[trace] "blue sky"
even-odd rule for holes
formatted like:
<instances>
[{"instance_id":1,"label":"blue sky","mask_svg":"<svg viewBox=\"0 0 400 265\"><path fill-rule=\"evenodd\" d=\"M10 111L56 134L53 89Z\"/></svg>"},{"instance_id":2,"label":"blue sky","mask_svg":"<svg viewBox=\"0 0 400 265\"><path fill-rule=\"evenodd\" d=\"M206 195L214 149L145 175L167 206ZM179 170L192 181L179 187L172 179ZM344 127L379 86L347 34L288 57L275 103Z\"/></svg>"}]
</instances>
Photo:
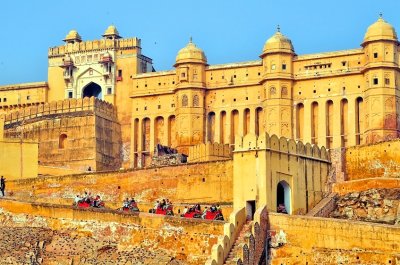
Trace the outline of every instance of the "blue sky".
<instances>
[{"instance_id":1,"label":"blue sky","mask_svg":"<svg viewBox=\"0 0 400 265\"><path fill-rule=\"evenodd\" d=\"M185 46L191 35L196 44L205 51L209 64L215 64L253 60L258 59L265 41L275 32L277 23L281 28L281 32L291 39L298 54L303 54L346 49L359 47L368 26L377 20L379 13L383 12L383 18L400 31L400 20L398 14L400 7L400 0L363 0L307 1L287 0L284 4L280 1L258 0L213 0L191 1L157 0L139 1L131 0L109 1L99 0L95 1L85 0L40 0L36 1L15 0L2 2L0 61L0 85L7 84L47 80L47 47L62 45L62 40L70 29L77 29L84 40L99 39L107 27L114 23L123 37L138 37L142 39L142 53L153 59L156 70L165 70L172 69L177 51Z\"/></svg>"}]
</instances>

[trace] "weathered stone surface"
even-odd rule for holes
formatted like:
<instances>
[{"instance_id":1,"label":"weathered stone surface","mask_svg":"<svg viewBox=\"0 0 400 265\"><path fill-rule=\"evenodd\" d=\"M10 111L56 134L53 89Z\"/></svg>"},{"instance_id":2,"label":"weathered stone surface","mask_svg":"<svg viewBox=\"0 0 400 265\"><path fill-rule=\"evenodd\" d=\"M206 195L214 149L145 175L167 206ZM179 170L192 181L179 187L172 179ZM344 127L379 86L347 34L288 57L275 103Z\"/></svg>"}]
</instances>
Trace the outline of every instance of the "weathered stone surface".
<instances>
[{"instance_id":1,"label":"weathered stone surface","mask_svg":"<svg viewBox=\"0 0 400 265\"><path fill-rule=\"evenodd\" d=\"M330 215L333 217L338 218L384 223L395 224L398 216L398 208L400 204L400 189L370 189L365 191L349 193L340 197L339 197L335 211Z\"/></svg>"}]
</instances>

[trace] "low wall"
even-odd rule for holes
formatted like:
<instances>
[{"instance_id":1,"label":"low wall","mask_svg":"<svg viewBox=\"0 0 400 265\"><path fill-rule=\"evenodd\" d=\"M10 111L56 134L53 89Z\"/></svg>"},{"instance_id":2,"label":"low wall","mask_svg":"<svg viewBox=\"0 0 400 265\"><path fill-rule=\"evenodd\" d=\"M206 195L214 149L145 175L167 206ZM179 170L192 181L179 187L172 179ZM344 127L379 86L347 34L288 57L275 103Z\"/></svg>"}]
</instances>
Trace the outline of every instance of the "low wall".
<instances>
[{"instance_id":1,"label":"low wall","mask_svg":"<svg viewBox=\"0 0 400 265\"><path fill-rule=\"evenodd\" d=\"M398 155L400 151L400 140L396 140L383 142L370 145L350 147L346 151L346 169L348 180L353 180L379 177L392 178L400 178L400 156Z\"/></svg>"},{"instance_id":2,"label":"low wall","mask_svg":"<svg viewBox=\"0 0 400 265\"><path fill-rule=\"evenodd\" d=\"M121 171L52 177L42 177L34 179L28 179L8 182L7 190L8 194L12 193L14 198L18 199L48 202L49 200L64 204L71 204L77 194L83 194L85 190L90 192L94 195L99 195L110 205L116 204L112 207L120 207L123 200L127 197L134 197L141 204L154 204L155 200L164 198L168 198L174 203L216 203L231 204L233 200L232 189L232 161L221 161L217 162L199 163L156 168L142 169L130 171Z\"/></svg>"},{"instance_id":3,"label":"low wall","mask_svg":"<svg viewBox=\"0 0 400 265\"><path fill-rule=\"evenodd\" d=\"M229 144L225 144L213 143L207 142L205 145L204 143L189 147L189 155L188 160L191 162L196 162L213 161L231 159L232 157L232 153L230 149Z\"/></svg>"},{"instance_id":4,"label":"low wall","mask_svg":"<svg viewBox=\"0 0 400 265\"><path fill-rule=\"evenodd\" d=\"M109 211L77 209L70 207L47 204L36 204L0 199L0 214L1 226L40 227L62 232L71 230L75 231L75 239L71 238L78 244L82 237L93 238L96 242L105 240L115 244L120 248L139 247L147 249L155 249L164 251L174 258L186 264L203 264L211 253L212 246L217 242L218 238L224 231L224 222L203 220L187 219L148 214L126 214ZM64 251L73 257L75 249L69 249ZM90 249L96 249L95 245L91 245Z\"/></svg>"},{"instance_id":5,"label":"low wall","mask_svg":"<svg viewBox=\"0 0 400 265\"><path fill-rule=\"evenodd\" d=\"M243 238L243 242L237 242L239 234L243 233L243 226L246 221L246 216L245 207L232 213L230 217L230 222L224 225L224 236L219 238L218 243L213 246L211 258L207 260L206 265L219 265L226 264L228 256L231 256L230 252L235 251L231 260L237 264L254 265L261 264L261 260L265 247L265 241L267 233L267 207L264 205L257 210L254 215L254 220L251 224L251 228L250 232L245 234ZM233 246L239 243L239 245L233 250Z\"/></svg>"},{"instance_id":6,"label":"low wall","mask_svg":"<svg viewBox=\"0 0 400 265\"><path fill-rule=\"evenodd\" d=\"M397 264L400 260L400 227L385 225L343 220L313 217L287 215L283 214L269 213L270 230L269 235L279 234L281 245L270 249L269 257L272 264L346 264Z\"/></svg>"},{"instance_id":7,"label":"low wall","mask_svg":"<svg viewBox=\"0 0 400 265\"><path fill-rule=\"evenodd\" d=\"M331 193L331 194L320 201L311 211L306 214L307 216L322 217L329 217L329 215L336 207L337 194L335 193Z\"/></svg>"}]
</instances>

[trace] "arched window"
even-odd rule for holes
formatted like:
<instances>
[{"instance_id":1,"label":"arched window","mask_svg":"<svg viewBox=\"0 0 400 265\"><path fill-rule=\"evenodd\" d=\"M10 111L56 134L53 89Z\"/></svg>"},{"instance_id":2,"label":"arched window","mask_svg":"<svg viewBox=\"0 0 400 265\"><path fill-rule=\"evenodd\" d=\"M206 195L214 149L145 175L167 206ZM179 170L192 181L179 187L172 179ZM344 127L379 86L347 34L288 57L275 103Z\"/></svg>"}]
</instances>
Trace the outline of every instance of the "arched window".
<instances>
[{"instance_id":1,"label":"arched window","mask_svg":"<svg viewBox=\"0 0 400 265\"><path fill-rule=\"evenodd\" d=\"M188 105L188 99L187 95L183 95L182 98L182 107L187 107Z\"/></svg>"},{"instance_id":2,"label":"arched window","mask_svg":"<svg viewBox=\"0 0 400 265\"><path fill-rule=\"evenodd\" d=\"M67 135L65 134L61 134L59 137L59 149L64 149L66 147L66 143Z\"/></svg>"},{"instance_id":3,"label":"arched window","mask_svg":"<svg viewBox=\"0 0 400 265\"><path fill-rule=\"evenodd\" d=\"M288 91L287 87L282 87L281 90L281 96L284 97L285 95L285 98L288 94Z\"/></svg>"},{"instance_id":4,"label":"arched window","mask_svg":"<svg viewBox=\"0 0 400 265\"><path fill-rule=\"evenodd\" d=\"M194 95L193 100L193 105L194 107L198 107L199 105L199 96L198 95Z\"/></svg>"},{"instance_id":5,"label":"arched window","mask_svg":"<svg viewBox=\"0 0 400 265\"><path fill-rule=\"evenodd\" d=\"M276 94L276 88L275 87L271 87L270 90L270 97Z\"/></svg>"}]
</instances>

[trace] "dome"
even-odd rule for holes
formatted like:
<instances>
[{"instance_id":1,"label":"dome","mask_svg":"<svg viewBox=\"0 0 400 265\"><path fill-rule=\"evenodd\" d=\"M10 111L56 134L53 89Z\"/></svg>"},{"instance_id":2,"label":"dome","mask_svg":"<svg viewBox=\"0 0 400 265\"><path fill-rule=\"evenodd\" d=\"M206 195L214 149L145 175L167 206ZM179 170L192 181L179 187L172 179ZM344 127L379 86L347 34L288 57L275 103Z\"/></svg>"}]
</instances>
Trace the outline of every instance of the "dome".
<instances>
[{"instance_id":1,"label":"dome","mask_svg":"<svg viewBox=\"0 0 400 265\"><path fill-rule=\"evenodd\" d=\"M368 27L367 31L364 37L364 43L367 42L379 40L392 40L397 41L397 35L395 30L393 26L385 21L382 17L381 15L378 20L374 23Z\"/></svg>"},{"instance_id":2,"label":"dome","mask_svg":"<svg viewBox=\"0 0 400 265\"><path fill-rule=\"evenodd\" d=\"M111 36L115 36L117 38L121 38L117 29L114 25L110 25L106 30L102 36L104 37Z\"/></svg>"},{"instance_id":3,"label":"dome","mask_svg":"<svg viewBox=\"0 0 400 265\"><path fill-rule=\"evenodd\" d=\"M189 63L187 62L194 63L200 63L205 64L207 63L207 59L203 51L195 45L192 41L192 39L190 39L189 43L183 48L179 51L176 57L176 63L175 65L183 63Z\"/></svg>"},{"instance_id":4,"label":"dome","mask_svg":"<svg viewBox=\"0 0 400 265\"><path fill-rule=\"evenodd\" d=\"M294 48L292 44L291 40L281 33L279 28L278 26L277 32L270 38L264 44L262 56L267 53L281 52L294 53Z\"/></svg>"},{"instance_id":5,"label":"dome","mask_svg":"<svg viewBox=\"0 0 400 265\"><path fill-rule=\"evenodd\" d=\"M78 41L78 42L82 40L80 35L79 34L76 30L71 30L67 35L63 41L67 42L70 41Z\"/></svg>"}]
</instances>

